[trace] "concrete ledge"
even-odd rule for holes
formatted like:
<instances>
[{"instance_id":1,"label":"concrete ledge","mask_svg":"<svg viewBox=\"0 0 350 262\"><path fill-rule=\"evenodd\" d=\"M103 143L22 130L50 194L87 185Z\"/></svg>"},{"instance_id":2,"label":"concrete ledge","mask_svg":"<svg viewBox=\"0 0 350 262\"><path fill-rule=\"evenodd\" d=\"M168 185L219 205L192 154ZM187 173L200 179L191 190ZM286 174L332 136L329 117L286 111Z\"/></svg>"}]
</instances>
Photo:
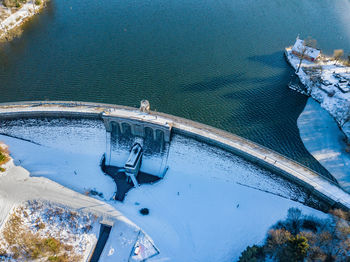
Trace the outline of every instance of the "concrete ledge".
<instances>
[{"instance_id":1,"label":"concrete ledge","mask_svg":"<svg viewBox=\"0 0 350 262\"><path fill-rule=\"evenodd\" d=\"M134 120L138 122L146 122L155 125L163 126L172 123L172 132L193 138L218 147L238 155L246 159L272 171L296 183L305 188L313 195L321 199L331 208L342 208L348 210L350 209L350 195L339 186L335 179L329 179L302 165L280 154L246 139L230 133L203 124L167 114L156 112L151 112L148 114L141 113L138 109L130 107L97 103L82 102L48 101L36 101L34 102L28 102L6 103L0 104L0 119L28 117L82 117L97 118L102 120L102 116L111 116L124 118L130 116L130 120Z\"/></svg>"}]
</instances>

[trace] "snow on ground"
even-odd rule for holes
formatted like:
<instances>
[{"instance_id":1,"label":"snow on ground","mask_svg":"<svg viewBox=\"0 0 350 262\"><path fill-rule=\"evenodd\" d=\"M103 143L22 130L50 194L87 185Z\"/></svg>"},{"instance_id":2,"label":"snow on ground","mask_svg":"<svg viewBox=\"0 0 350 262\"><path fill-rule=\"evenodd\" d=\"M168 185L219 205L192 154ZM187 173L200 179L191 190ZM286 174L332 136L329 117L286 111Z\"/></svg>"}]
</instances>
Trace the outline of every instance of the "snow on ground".
<instances>
[{"instance_id":1,"label":"snow on ground","mask_svg":"<svg viewBox=\"0 0 350 262\"><path fill-rule=\"evenodd\" d=\"M345 151L344 134L339 129L337 124L334 119L330 116L328 112L321 108L320 104L312 99L309 99L304 110L298 119L298 126L300 131L300 135L305 146L310 153L334 176L342 187L350 193L350 153Z\"/></svg>"},{"instance_id":2,"label":"snow on ground","mask_svg":"<svg viewBox=\"0 0 350 262\"><path fill-rule=\"evenodd\" d=\"M113 180L103 175L101 171L97 171L100 158L105 146L105 135L102 122L91 120L55 120L56 122L45 120L24 120L19 122L3 121L0 132L13 137L2 135L0 139L10 146L11 155L34 175L42 175L80 192L93 186L105 195L105 200L141 227L152 238L160 253L149 261L235 261L246 246L263 242L268 228L280 219L284 219L290 207L300 207L305 214L323 215L319 212L289 199L304 201L307 195L302 190L273 174L241 159L234 155L191 139L176 135L172 139L168 154L144 157L143 164L147 170L159 170L159 165L165 161L169 168L164 179L152 185L144 185L130 191L123 203L108 199L115 188ZM131 239L122 241L116 233L108 240L101 261L116 261L116 242L130 245ZM121 146L114 149L112 157L125 156L127 148ZM151 211L149 215L144 216L139 213L140 208L147 208ZM117 224L111 231L118 230ZM118 158L115 162L123 162Z\"/></svg>"},{"instance_id":3,"label":"snow on ground","mask_svg":"<svg viewBox=\"0 0 350 262\"><path fill-rule=\"evenodd\" d=\"M198 261L235 261L246 246L259 243L263 240L268 229L278 220L284 218L289 207L300 207L305 213L317 214L321 213L293 201L241 185L236 182L244 182L248 185L278 192L283 191L287 194L291 192L286 186L267 177L263 170L254 167L234 156L221 155L223 152L192 140L177 136L172 141L168 158L169 170L164 180L152 185L146 185L130 192L123 203L115 203L116 208L134 221L150 235L161 252L160 256L155 257L150 261L158 261L165 257L172 261ZM145 217L138 212L142 208L149 208L150 214Z\"/></svg>"},{"instance_id":4,"label":"snow on ground","mask_svg":"<svg viewBox=\"0 0 350 262\"><path fill-rule=\"evenodd\" d=\"M10 135L17 138L2 136L0 134L0 140L5 141L10 147L11 154L17 164L26 168L31 174L31 176L43 176L81 193L85 193L91 190L102 192L105 199L110 199L114 194L116 190L116 186L111 178L104 175L99 166L100 159L105 151L105 132L103 123L96 121L73 120L69 121L50 119L45 119L41 120L17 120L4 123L0 129L0 133Z\"/></svg>"},{"instance_id":5,"label":"snow on ground","mask_svg":"<svg viewBox=\"0 0 350 262\"><path fill-rule=\"evenodd\" d=\"M0 249L5 250L10 257L9 261L16 261L16 257L11 259L16 249L14 247L19 244L15 239L15 244L8 243L8 240L21 236L22 240L26 243L30 241L37 243L40 239L45 240L52 238L58 240L64 248L60 248L57 254L62 256L64 253L70 257L76 256L80 257L79 261L86 261L89 256L92 249L96 243L99 230L99 224L95 215L87 213L72 211L60 206L54 205L48 202L34 201L29 201L18 205L14 206L8 216L6 221L2 225L0 233ZM23 249L17 253L26 256ZM38 259L35 261L46 261L46 259ZM3 235L6 230L7 237ZM24 259L21 256L17 259ZM15 224L17 228L13 228ZM20 218L17 221L16 217ZM9 234L11 231L13 235ZM30 250L28 245L28 250Z\"/></svg>"},{"instance_id":6,"label":"snow on ground","mask_svg":"<svg viewBox=\"0 0 350 262\"><path fill-rule=\"evenodd\" d=\"M297 74L302 83L304 84L312 98L319 102L323 108L329 112L339 124L341 126L345 125L349 128L344 128L343 130L350 139L350 68L340 64L337 64L333 61L324 57L317 63L310 62L304 59L302 63L300 71ZM292 54L290 49L286 49L286 54L288 61L296 70L301 60L296 56ZM311 81L311 78L317 78L318 76L322 77L320 82L315 82ZM319 70L321 66L323 70Z\"/></svg>"},{"instance_id":7,"label":"snow on ground","mask_svg":"<svg viewBox=\"0 0 350 262\"><path fill-rule=\"evenodd\" d=\"M28 171L19 166L12 166L7 172L6 176L0 176L0 226L3 224L12 208L16 205L20 205L25 202L34 200L49 201L63 207L67 207L68 209L78 213L82 212L95 214L103 221L108 220L114 223L114 230L111 234L110 238L114 240L112 247L116 250L124 249L123 252L115 252L107 257L114 258L112 261L127 261L137 237L140 228L138 227L125 217L113 207L106 202L80 194L56 183L44 177L30 177Z\"/></svg>"}]
</instances>

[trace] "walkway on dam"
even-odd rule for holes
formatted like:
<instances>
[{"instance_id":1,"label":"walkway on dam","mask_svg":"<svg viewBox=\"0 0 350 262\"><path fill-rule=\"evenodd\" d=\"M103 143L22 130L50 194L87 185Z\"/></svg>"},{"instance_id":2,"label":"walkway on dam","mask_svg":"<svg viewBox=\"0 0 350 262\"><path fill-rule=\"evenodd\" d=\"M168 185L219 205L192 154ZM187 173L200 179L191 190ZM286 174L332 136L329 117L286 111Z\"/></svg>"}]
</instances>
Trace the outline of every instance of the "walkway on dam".
<instances>
[{"instance_id":1,"label":"walkway on dam","mask_svg":"<svg viewBox=\"0 0 350 262\"><path fill-rule=\"evenodd\" d=\"M132 119L138 122L143 121L162 126L172 126L172 132L182 134L219 147L237 154L257 163L273 170L283 176L305 187L312 193L317 195L328 202L330 206L347 208L350 209L350 195L341 188L333 181L322 176L308 168L278 153L238 136L215 128L182 118L156 112L143 113L136 109L128 107L94 103L76 102L41 102L28 102L8 104L0 104L0 118L13 117L36 116L70 116L93 117L100 118L104 115L121 118Z\"/></svg>"}]
</instances>

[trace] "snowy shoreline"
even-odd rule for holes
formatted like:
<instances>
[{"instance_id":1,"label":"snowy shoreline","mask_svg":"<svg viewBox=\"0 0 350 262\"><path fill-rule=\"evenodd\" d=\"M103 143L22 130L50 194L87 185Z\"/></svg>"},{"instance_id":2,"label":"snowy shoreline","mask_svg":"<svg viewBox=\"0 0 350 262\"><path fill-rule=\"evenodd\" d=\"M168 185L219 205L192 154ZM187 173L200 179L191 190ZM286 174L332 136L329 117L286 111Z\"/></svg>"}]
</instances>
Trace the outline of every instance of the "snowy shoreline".
<instances>
[{"instance_id":1,"label":"snowy shoreline","mask_svg":"<svg viewBox=\"0 0 350 262\"><path fill-rule=\"evenodd\" d=\"M344 135L339 128L336 122L328 112L322 108L318 102L311 98L309 98L307 103L297 122L301 138L307 150L335 177L340 185L348 192L350 192L350 154L345 151L345 146L343 141Z\"/></svg>"},{"instance_id":2,"label":"snowy shoreline","mask_svg":"<svg viewBox=\"0 0 350 262\"><path fill-rule=\"evenodd\" d=\"M323 57L316 63L305 60L304 58L301 64L299 72L295 72L303 86L303 87L296 85L290 85L289 87L294 90L310 96L320 104L322 108L328 112L336 121L340 129L345 135L349 143L350 141L350 67L334 62L331 58ZM299 57L293 54L291 48L285 48L285 56L288 63L297 71L300 61Z\"/></svg>"},{"instance_id":3,"label":"snowy shoreline","mask_svg":"<svg viewBox=\"0 0 350 262\"><path fill-rule=\"evenodd\" d=\"M26 3L24 3L20 9L16 9L16 10L17 11L13 12L14 9L5 7L2 3L0 6L0 11L2 11L1 15L5 16L5 19L0 20L0 40L6 39L7 41L8 34L13 30L21 26L29 19L35 15L44 7L45 3L46 0L42 0L40 4L39 5L35 4L35 0L31 0Z\"/></svg>"}]
</instances>

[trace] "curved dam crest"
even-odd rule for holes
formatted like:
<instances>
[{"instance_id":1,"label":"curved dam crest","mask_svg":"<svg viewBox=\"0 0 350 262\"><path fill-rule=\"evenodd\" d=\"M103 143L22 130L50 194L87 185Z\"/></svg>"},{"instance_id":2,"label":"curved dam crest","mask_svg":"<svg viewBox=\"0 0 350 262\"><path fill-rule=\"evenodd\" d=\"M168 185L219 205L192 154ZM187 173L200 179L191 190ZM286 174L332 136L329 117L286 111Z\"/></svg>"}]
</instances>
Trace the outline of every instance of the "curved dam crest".
<instances>
[{"instance_id":1,"label":"curved dam crest","mask_svg":"<svg viewBox=\"0 0 350 262\"><path fill-rule=\"evenodd\" d=\"M331 208L337 208L350 209L350 195L341 188L334 178L326 178L306 167L278 153L236 135L202 124L178 117L158 112L142 113L138 109L124 106L83 102L39 101L37 102L21 102L0 104L0 119L9 119L14 118L46 116L55 117L71 117L94 118L101 119L106 118L124 120L137 126L145 126L150 125L170 132L169 138L171 141L171 133L180 134L209 144L233 153L242 157L254 163L272 171L305 188L313 195L319 198L326 203Z\"/></svg>"}]
</instances>

